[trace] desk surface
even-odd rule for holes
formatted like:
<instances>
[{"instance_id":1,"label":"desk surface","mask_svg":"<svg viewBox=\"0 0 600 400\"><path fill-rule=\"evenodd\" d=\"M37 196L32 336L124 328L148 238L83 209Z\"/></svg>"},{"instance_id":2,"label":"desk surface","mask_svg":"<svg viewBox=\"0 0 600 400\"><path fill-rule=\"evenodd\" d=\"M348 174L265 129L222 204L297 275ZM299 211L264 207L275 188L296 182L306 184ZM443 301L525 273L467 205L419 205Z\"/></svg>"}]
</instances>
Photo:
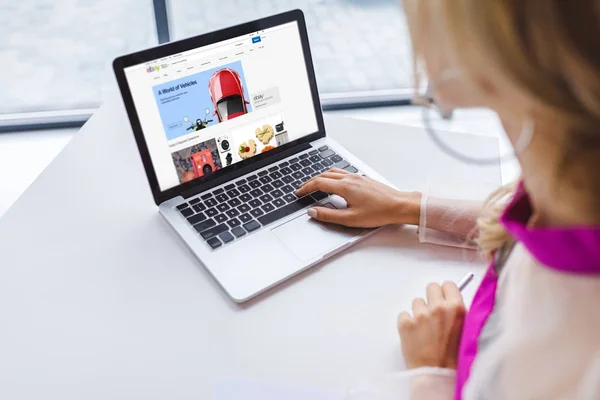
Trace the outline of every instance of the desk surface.
<instances>
[{"instance_id":1,"label":"desk surface","mask_svg":"<svg viewBox=\"0 0 600 400\"><path fill-rule=\"evenodd\" d=\"M485 266L468 260L473 254L460 250L419 244L413 227L389 227L346 252L240 307L229 301L158 214L150 194L125 113L119 100L106 103L0 221L0 398L13 399L209 399L215 383L222 378L246 378L313 387L340 388L403 367L395 325L396 314L409 306L412 297L423 295L426 282L459 278L472 269L481 278ZM419 129L339 118L326 118L328 133L402 189L419 190L432 178L437 181L500 184L499 166L481 169L463 165L440 153ZM455 134L456 140L483 153L497 153L496 139ZM465 296L470 299L476 285L471 285Z\"/></svg>"}]
</instances>

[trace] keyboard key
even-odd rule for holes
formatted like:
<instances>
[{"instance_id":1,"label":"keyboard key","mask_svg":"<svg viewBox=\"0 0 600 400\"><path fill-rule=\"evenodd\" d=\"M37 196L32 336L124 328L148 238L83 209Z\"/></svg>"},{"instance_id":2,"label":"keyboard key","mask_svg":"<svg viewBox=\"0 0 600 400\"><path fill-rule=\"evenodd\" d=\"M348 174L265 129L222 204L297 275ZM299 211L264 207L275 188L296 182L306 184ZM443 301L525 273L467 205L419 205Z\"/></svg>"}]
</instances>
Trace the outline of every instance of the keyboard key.
<instances>
[{"instance_id":1,"label":"keyboard key","mask_svg":"<svg viewBox=\"0 0 600 400\"><path fill-rule=\"evenodd\" d=\"M326 146L319 147L318 151L319 150L321 152L322 152L328 149L328 146L324 145Z\"/></svg>"},{"instance_id":2,"label":"keyboard key","mask_svg":"<svg viewBox=\"0 0 600 400\"><path fill-rule=\"evenodd\" d=\"M196 213L203 211L207 208L204 204L200 203L193 205L193 207L192 207Z\"/></svg>"},{"instance_id":3,"label":"keyboard key","mask_svg":"<svg viewBox=\"0 0 600 400\"><path fill-rule=\"evenodd\" d=\"M318 150L311 150L308 154L312 156L318 154Z\"/></svg>"},{"instance_id":4,"label":"keyboard key","mask_svg":"<svg viewBox=\"0 0 600 400\"><path fill-rule=\"evenodd\" d=\"M242 185L238 188L241 193L246 193L251 190L250 186L246 185L248 184L244 184Z\"/></svg>"},{"instance_id":5,"label":"keyboard key","mask_svg":"<svg viewBox=\"0 0 600 400\"><path fill-rule=\"evenodd\" d=\"M251 194L245 193L238 198L243 202L247 202L251 200L252 198Z\"/></svg>"},{"instance_id":6,"label":"keyboard key","mask_svg":"<svg viewBox=\"0 0 600 400\"><path fill-rule=\"evenodd\" d=\"M281 172L277 171L272 173L269 175L273 180L278 179L282 177L283 176Z\"/></svg>"},{"instance_id":7,"label":"keyboard key","mask_svg":"<svg viewBox=\"0 0 600 400\"><path fill-rule=\"evenodd\" d=\"M274 188L274 187L269 184L265 184L267 185L264 185L260 188L264 191L263 192L267 193L275 189Z\"/></svg>"},{"instance_id":8,"label":"keyboard key","mask_svg":"<svg viewBox=\"0 0 600 400\"><path fill-rule=\"evenodd\" d=\"M274 167L270 167L268 170L269 172L273 172L278 170L279 167L277 166L272 166Z\"/></svg>"},{"instance_id":9,"label":"keyboard key","mask_svg":"<svg viewBox=\"0 0 600 400\"><path fill-rule=\"evenodd\" d=\"M312 164L310 160L308 159L303 159L305 160L301 160L300 163L301 166L306 167Z\"/></svg>"},{"instance_id":10,"label":"keyboard key","mask_svg":"<svg viewBox=\"0 0 600 400\"><path fill-rule=\"evenodd\" d=\"M314 155L309 158L311 162L312 161L314 163L320 162L322 158L318 156Z\"/></svg>"},{"instance_id":11,"label":"keyboard key","mask_svg":"<svg viewBox=\"0 0 600 400\"><path fill-rule=\"evenodd\" d=\"M195 198L189 201L190 206L191 205L194 205L200 202L200 198Z\"/></svg>"},{"instance_id":12,"label":"keyboard key","mask_svg":"<svg viewBox=\"0 0 600 400\"><path fill-rule=\"evenodd\" d=\"M261 225L256 221L252 221L243 225L245 229L249 232L255 231L255 230L259 229Z\"/></svg>"},{"instance_id":13,"label":"keyboard key","mask_svg":"<svg viewBox=\"0 0 600 400\"><path fill-rule=\"evenodd\" d=\"M288 160L290 164L296 163L300 160L299 159L295 157L296 158L292 158Z\"/></svg>"},{"instance_id":14,"label":"keyboard key","mask_svg":"<svg viewBox=\"0 0 600 400\"><path fill-rule=\"evenodd\" d=\"M249 222L249 221L253 219L251 215L247 213L240 215L239 218L242 222L243 223Z\"/></svg>"},{"instance_id":15,"label":"keyboard key","mask_svg":"<svg viewBox=\"0 0 600 400\"><path fill-rule=\"evenodd\" d=\"M265 204L261 207L265 213L268 213L276 209L273 204L269 203L268 203L266 204Z\"/></svg>"},{"instance_id":16,"label":"keyboard key","mask_svg":"<svg viewBox=\"0 0 600 400\"><path fill-rule=\"evenodd\" d=\"M286 167L290 164L289 163L288 161L285 161L279 164L280 169L281 168Z\"/></svg>"},{"instance_id":17,"label":"keyboard key","mask_svg":"<svg viewBox=\"0 0 600 400\"><path fill-rule=\"evenodd\" d=\"M302 182L298 181L296 181L291 184L294 189L298 189L302 186Z\"/></svg>"},{"instance_id":18,"label":"keyboard key","mask_svg":"<svg viewBox=\"0 0 600 400\"><path fill-rule=\"evenodd\" d=\"M263 204L258 199L254 199L248 203L251 207L256 208Z\"/></svg>"},{"instance_id":19,"label":"keyboard key","mask_svg":"<svg viewBox=\"0 0 600 400\"><path fill-rule=\"evenodd\" d=\"M310 176L306 176L302 178L299 180L303 183L308 182L306 181L310 180L311 177Z\"/></svg>"},{"instance_id":20,"label":"keyboard key","mask_svg":"<svg viewBox=\"0 0 600 400\"><path fill-rule=\"evenodd\" d=\"M358 169L354 168L356 167L350 165L350 166L343 168L347 171L353 173L357 173L358 171Z\"/></svg>"},{"instance_id":21,"label":"keyboard key","mask_svg":"<svg viewBox=\"0 0 600 400\"><path fill-rule=\"evenodd\" d=\"M240 186L246 183L248 181L245 179L242 179L238 180L235 184L238 186Z\"/></svg>"},{"instance_id":22,"label":"keyboard key","mask_svg":"<svg viewBox=\"0 0 600 400\"><path fill-rule=\"evenodd\" d=\"M249 186L254 189L259 187L263 184L260 181L256 180L249 182Z\"/></svg>"},{"instance_id":23,"label":"keyboard key","mask_svg":"<svg viewBox=\"0 0 600 400\"><path fill-rule=\"evenodd\" d=\"M306 153L299 156L300 161L301 160L308 158L310 156Z\"/></svg>"},{"instance_id":24,"label":"keyboard key","mask_svg":"<svg viewBox=\"0 0 600 400\"><path fill-rule=\"evenodd\" d=\"M255 189L250 192L250 193L254 198L255 196L255 198L260 196L264 194L263 193L260 189Z\"/></svg>"},{"instance_id":25,"label":"keyboard key","mask_svg":"<svg viewBox=\"0 0 600 400\"><path fill-rule=\"evenodd\" d=\"M215 190L214 189L213 193L215 196L224 192L224 189L222 188L220 188Z\"/></svg>"},{"instance_id":26,"label":"keyboard key","mask_svg":"<svg viewBox=\"0 0 600 400\"><path fill-rule=\"evenodd\" d=\"M259 172L258 171L258 175L259 177L264 176L268 174L268 170L264 170Z\"/></svg>"},{"instance_id":27,"label":"keyboard key","mask_svg":"<svg viewBox=\"0 0 600 400\"><path fill-rule=\"evenodd\" d=\"M231 209L226 212L227 216L229 216L231 218L238 216L241 213L236 209Z\"/></svg>"},{"instance_id":28,"label":"keyboard key","mask_svg":"<svg viewBox=\"0 0 600 400\"><path fill-rule=\"evenodd\" d=\"M342 161L343 159L342 157L338 155L335 155L330 158L334 163L336 163Z\"/></svg>"},{"instance_id":29,"label":"keyboard key","mask_svg":"<svg viewBox=\"0 0 600 400\"><path fill-rule=\"evenodd\" d=\"M255 217L259 217L265 213L259 208L254 208L250 213L251 215Z\"/></svg>"},{"instance_id":30,"label":"keyboard key","mask_svg":"<svg viewBox=\"0 0 600 400\"><path fill-rule=\"evenodd\" d=\"M207 241L207 242L209 245L213 250L221 246L222 244L222 243L217 237L213 237L213 238Z\"/></svg>"},{"instance_id":31,"label":"keyboard key","mask_svg":"<svg viewBox=\"0 0 600 400\"><path fill-rule=\"evenodd\" d=\"M213 217L219 213L219 211L218 210L214 208L210 208L205 212L208 217Z\"/></svg>"},{"instance_id":32,"label":"keyboard key","mask_svg":"<svg viewBox=\"0 0 600 400\"><path fill-rule=\"evenodd\" d=\"M274 198L269 195L270 194L266 194L262 196L261 195L260 200L264 203L266 203L272 201L273 199Z\"/></svg>"},{"instance_id":33,"label":"keyboard key","mask_svg":"<svg viewBox=\"0 0 600 400\"><path fill-rule=\"evenodd\" d=\"M259 179L263 184L265 184L271 182L272 180L271 178L267 176L264 176Z\"/></svg>"},{"instance_id":34,"label":"keyboard key","mask_svg":"<svg viewBox=\"0 0 600 400\"><path fill-rule=\"evenodd\" d=\"M216 196L216 200L219 202L224 202L230 199L229 198L226 194L223 193Z\"/></svg>"},{"instance_id":35,"label":"keyboard key","mask_svg":"<svg viewBox=\"0 0 600 400\"><path fill-rule=\"evenodd\" d=\"M232 198L236 197L240 195L240 193L237 189L233 189L229 191L228 190L227 195L231 198Z\"/></svg>"},{"instance_id":36,"label":"keyboard key","mask_svg":"<svg viewBox=\"0 0 600 400\"><path fill-rule=\"evenodd\" d=\"M284 206L286 203L283 199L279 198L278 198L274 200L272 204L279 208L280 207Z\"/></svg>"},{"instance_id":37,"label":"keyboard key","mask_svg":"<svg viewBox=\"0 0 600 400\"><path fill-rule=\"evenodd\" d=\"M217 208L220 212L224 212L230 209L229 205L225 204L227 203L223 203L218 205L217 204Z\"/></svg>"},{"instance_id":38,"label":"keyboard key","mask_svg":"<svg viewBox=\"0 0 600 400\"><path fill-rule=\"evenodd\" d=\"M286 195L283 198L285 201L289 203L295 201L297 198L298 197L291 193Z\"/></svg>"},{"instance_id":39,"label":"keyboard key","mask_svg":"<svg viewBox=\"0 0 600 400\"><path fill-rule=\"evenodd\" d=\"M292 173L293 172L289 167L285 167L280 170L280 172L284 175L288 175Z\"/></svg>"},{"instance_id":40,"label":"keyboard key","mask_svg":"<svg viewBox=\"0 0 600 400\"><path fill-rule=\"evenodd\" d=\"M241 225L241 222L236 218L234 218L230 220L226 223L232 228L233 228L237 226Z\"/></svg>"},{"instance_id":41,"label":"keyboard key","mask_svg":"<svg viewBox=\"0 0 600 400\"><path fill-rule=\"evenodd\" d=\"M236 236L234 237L239 238L245 235L246 233L246 231L241 227L237 227L231 230L231 232Z\"/></svg>"},{"instance_id":42,"label":"keyboard key","mask_svg":"<svg viewBox=\"0 0 600 400\"><path fill-rule=\"evenodd\" d=\"M309 195L312 197L317 201L323 200L329 196L329 194L321 191L317 191Z\"/></svg>"},{"instance_id":43,"label":"keyboard key","mask_svg":"<svg viewBox=\"0 0 600 400\"><path fill-rule=\"evenodd\" d=\"M213 198L210 198L205 201L205 205L208 207L213 207L218 204L217 200Z\"/></svg>"},{"instance_id":44,"label":"keyboard key","mask_svg":"<svg viewBox=\"0 0 600 400\"><path fill-rule=\"evenodd\" d=\"M313 177L315 177L321 174L318 172L316 172L310 175L311 179Z\"/></svg>"},{"instance_id":45,"label":"keyboard key","mask_svg":"<svg viewBox=\"0 0 600 400\"><path fill-rule=\"evenodd\" d=\"M224 232L229 230L226 224L221 224L201 232L200 233L201 236L206 240L210 239Z\"/></svg>"},{"instance_id":46,"label":"keyboard key","mask_svg":"<svg viewBox=\"0 0 600 400\"><path fill-rule=\"evenodd\" d=\"M284 193L279 189L276 189L270 193L271 196L275 198L279 198L279 197L283 196Z\"/></svg>"},{"instance_id":47,"label":"keyboard key","mask_svg":"<svg viewBox=\"0 0 600 400\"><path fill-rule=\"evenodd\" d=\"M203 200L206 200L214 195L212 193L208 193L201 196L202 201Z\"/></svg>"},{"instance_id":48,"label":"keyboard key","mask_svg":"<svg viewBox=\"0 0 600 400\"><path fill-rule=\"evenodd\" d=\"M293 178L298 179L302 179L300 178L304 177L304 174L302 172L298 171L297 171L292 174L292 175Z\"/></svg>"},{"instance_id":49,"label":"keyboard key","mask_svg":"<svg viewBox=\"0 0 600 400\"><path fill-rule=\"evenodd\" d=\"M272 186L275 188L279 188L285 185L284 184L281 180L276 180L272 182Z\"/></svg>"},{"instance_id":50,"label":"keyboard key","mask_svg":"<svg viewBox=\"0 0 600 400\"><path fill-rule=\"evenodd\" d=\"M237 198L235 198L231 200L227 203L232 207L236 207L242 204L241 200Z\"/></svg>"},{"instance_id":51,"label":"keyboard key","mask_svg":"<svg viewBox=\"0 0 600 400\"><path fill-rule=\"evenodd\" d=\"M329 149L324 151L323 150L320 154L320 157L323 158L328 158L335 155L335 151L334 153L333 151Z\"/></svg>"},{"instance_id":52,"label":"keyboard key","mask_svg":"<svg viewBox=\"0 0 600 400\"><path fill-rule=\"evenodd\" d=\"M193 225L194 225L207 219L206 215L204 213L200 212L200 213L194 215L187 218L188 222Z\"/></svg>"},{"instance_id":53,"label":"keyboard key","mask_svg":"<svg viewBox=\"0 0 600 400\"><path fill-rule=\"evenodd\" d=\"M302 169L302 172L306 175L310 175L315 172L311 167L306 167Z\"/></svg>"},{"instance_id":54,"label":"keyboard key","mask_svg":"<svg viewBox=\"0 0 600 400\"><path fill-rule=\"evenodd\" d=\"M335 163L332 168L335 168L344 169L350 165L347 161L343 160Z\"/></svg>"},{"instance_id":55,"label":"keyboard key","mask_svg":"<svg viewBox=\"0 0 600 400\"><path fill-rule=\"evenodd\" d=\"M189 204L188 206L188 203L184 203L182 204L177 206L176 208L181 211L182 210L186 208L188 208Z\"/></svg>"},{"instance_id":56,"label":"keyboard key","mask_svg":"<svg viewBox=\"0 0 600 400\"><path fill-rule=\"evenodd\" d=\"M184 217L188 217L194 214L194 211L190 208L184 208L180 210L180 212Z\"/></svg>"},{"instance_id":57,"label":"keyboard key","mask_svg":"<svg viewBox=\"0 0 600 400\"><path fill-rule=\"evenodd\" d=\"M223 188L228 191L234 189L235 187L235 185L234 184L231 184L227 185Z\"/></svg>"},{"instance_id":58,"label":"keyboard key","mask_svg":"<svg viewBox=\"0 0 600 400\"><path fill-rule=\"evenodd\" d=\"M228 243L234 240L234 238L232 234L227 231L220 234L219 237L224 243Z\"/></svg>"},{"instance_id":59,"label":"keyboard key","mask_svg":"<svg viewBox=\"0 0 600 400\"><path fill-rule=\"evenodd\" d=\"M247 181L252 181L257 179L258 177L255 175L250 175L246 177Z\"/></svg>"},{"instance_id":60,"label":"keyboard key","mask_svg":"<svg viewBox=\"0 0 600 400\"><path fill-rule=\"evenodd\" d=\"M213 219L209 219L207 220L193 226L199 232L201 232L213 227L217 224L216 223Z\"/></svg>"},{"instance_id":61,"label":"keyboard key","mask_svg":"<svg viewBox=\"0 0 600 400\"><path fill-rule=\"evenodd\" d=\"M280 189L285 193L291 193L295 191L295 190L292 186L288 185L285 186Z\"/></svg>"},{"instance_id":62,"label":"keyboard key","mask_svg":"<svg viewBox=\"0 0 600 400\"><path fill-rule=\"evenodd\" d=\"M258 221L263 225L267 225L278 220L283 218L296 212L302 210L311 205L316 201L310 196L306 196L302 198L290 203L285 206L274 211L270 213L258 218Z\"/></svg>"},{"instance_id":63,"label":"keyboard key","mask_svg":"<svg viewBox=\"0 0 600 400\"><path fill-rule=\"evenodd\" d=\"M228 220L227 216L224 214L220 214L214 217L214 218L217 223L222 223Z\"/></svg>"},{"instance_id":64,"label":"keyboard key","mask_svg":"<svg viewBox=\"0 0 600 400\"><path fill-rule=\"evenodd\" d=\"M325 167L321 162L317 162L312 165L312 167L313 169L318 170L320 171L324 169Z\"/></svg>"},{"instance_id":65,"label":"keyboard key","mask_svg":"<svg viewBox=\"0 0 600 400\"><path fill-rule=\"evenodd\" d=\"M291 176L284 176L282 179L283 182L286 183L290 183L294 181L294 178Z\"/></svg>"},{"instance_id":66,"label":"keyboard key","mask_svg":"<svg viewBox=\"0 0 600 400\"><path fill-rule=\"evenodd\" d=\"M293 171L297 171L303 168L302 167L299 163L293 163L295 164L291 164L290 167L292 170Z\"/></svg>"},{"instance_id":67,"label":"keyboard key","mask_svg":"<svg viewBox=\"0 0 600 400\"><path fill-rule=\"evenodd\" d=\"M245 213L251 210L251 206L247 204L242 204L242 205L238 207L238 209L241 213Z\"/></svg>"},{"instance_id":68,"label":"keyboard key","mask_svg":"<svg viewBox=\"0 0 600 400\"><path fill-rule=\"evenodd\" d=\"M325 159L321 161L321 164L325 166L325 168L331 167L334 163L328 159Z\"/></svg>"}]
</instances>

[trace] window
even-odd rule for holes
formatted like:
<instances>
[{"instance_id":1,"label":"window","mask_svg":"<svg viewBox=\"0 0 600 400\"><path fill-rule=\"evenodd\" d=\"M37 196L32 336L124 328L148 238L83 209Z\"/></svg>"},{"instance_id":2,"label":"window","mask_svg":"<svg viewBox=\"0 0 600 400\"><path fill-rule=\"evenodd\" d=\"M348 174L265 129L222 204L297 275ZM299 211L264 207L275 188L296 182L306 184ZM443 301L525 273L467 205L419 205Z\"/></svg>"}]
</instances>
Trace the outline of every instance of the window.
<instances>
[{"instance_id":1,"label":"window","mask_svg":"<svg viewBox=\"0 0 600 400\"><path fill-rule=\"evenodd\" d=\"M0 114L93 108L99 105L105 92L113 82L111 63L116 56L157 44L152 0L122 0L116 1L32 0L26 1L3 1L0 5L0 55L2 62L2 95L0 99Z\"/></svg>"}]
</instances>

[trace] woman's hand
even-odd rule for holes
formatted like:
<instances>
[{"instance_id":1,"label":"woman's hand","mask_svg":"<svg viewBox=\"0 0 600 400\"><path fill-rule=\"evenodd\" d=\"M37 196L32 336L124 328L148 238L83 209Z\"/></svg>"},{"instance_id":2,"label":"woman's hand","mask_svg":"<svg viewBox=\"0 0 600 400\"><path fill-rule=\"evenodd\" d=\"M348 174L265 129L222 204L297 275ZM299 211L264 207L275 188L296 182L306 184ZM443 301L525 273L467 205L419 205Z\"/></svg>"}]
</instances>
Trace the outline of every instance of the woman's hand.
<instances>
[{"instance_id":1,"label":"woman's hand","mask_svg":"<svg viewBox=\"0 0 600 400\"><path fill-rule=\"evenodd\" d=\"M441 286L435 283L429 284L427 288L427 302L421 298L414 299L412 306L413 316L406 312L402 312L398 318L398 329L401 339L402 349L406 364L409 369L429 366L436 367L456 369L459 344L466 312L461 293L454 282L446 282Z\"/></svg>"},{"instance_id":2,"label":"woman's hand","mask_svg":"<svg viewBox=\"0 0 600 400\"><path fill-rule=\"evenodd\" d=\"M338 195L346 200L348 208L340 210L321 207L315 207L308 210L308 215L317 220L353 227L370 228L396 223L419 225L421 193L416 192L411 193L398 191L369 178L343 170L334 168L309 180L295 192L299 197L317 191L321 191Z\"/></svg>"}]
</instances>

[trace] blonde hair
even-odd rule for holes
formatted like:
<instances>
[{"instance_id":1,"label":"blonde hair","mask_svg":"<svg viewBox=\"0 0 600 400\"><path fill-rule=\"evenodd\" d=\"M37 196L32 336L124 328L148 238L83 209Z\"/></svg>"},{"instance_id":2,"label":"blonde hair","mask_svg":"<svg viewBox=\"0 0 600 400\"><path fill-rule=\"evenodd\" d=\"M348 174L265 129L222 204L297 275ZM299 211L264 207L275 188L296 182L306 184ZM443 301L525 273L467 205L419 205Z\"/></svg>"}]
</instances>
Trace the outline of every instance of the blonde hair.
<instances>
[{"instance_id":1,"label":"blonde hair","mask_svg":"<svg viewBox=\"0 0 600 400\"><path fill-rule=\"evenodd\" d=\"M424 59L418 41L426 35L434 35L440 42L436 48L452 66L464 71L469 82L483 92L487 92L486 79L482 75L482 64L490 67L529 101L534 118L546 118L566 128L567 135L555 138L563 148L563 163L557 167L556 174L569 175L567 184L574 189L593 193L589 208L600 213L600 72L600 0L563 1L559 0L528 1L516 0L482 1L478 0L404 0L404 8L408 19L414 54L416 84L419 79L419 68ZM490 258L494 251L511 239L499 223L499 218L517 185L511 184L493 193L486 203L484 214L478 221L479 235L477 241L483 253Z\"/></svg>"}]
</instances>

